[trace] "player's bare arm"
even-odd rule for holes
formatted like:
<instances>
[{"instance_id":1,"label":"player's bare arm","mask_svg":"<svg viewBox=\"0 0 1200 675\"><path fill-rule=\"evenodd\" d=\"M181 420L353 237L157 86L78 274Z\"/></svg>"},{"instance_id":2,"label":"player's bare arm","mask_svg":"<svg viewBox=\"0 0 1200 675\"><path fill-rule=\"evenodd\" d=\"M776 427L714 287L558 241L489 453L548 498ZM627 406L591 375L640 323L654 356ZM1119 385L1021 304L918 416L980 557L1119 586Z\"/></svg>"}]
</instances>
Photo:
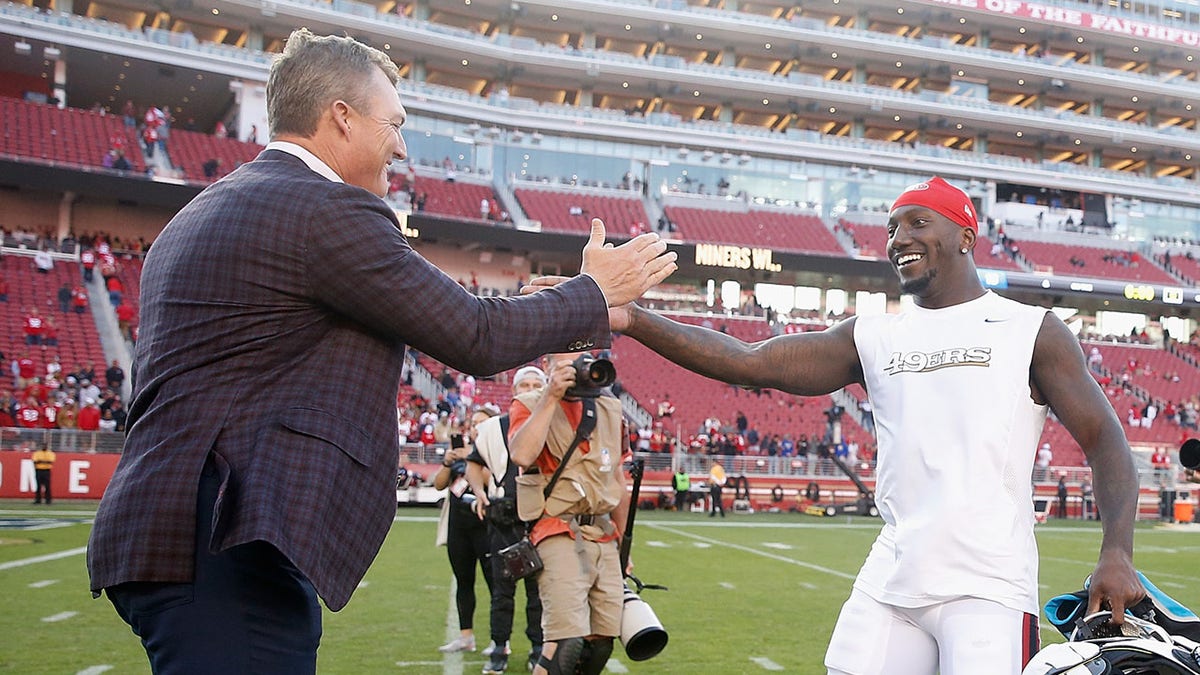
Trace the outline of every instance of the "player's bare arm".
<instances>
[{"instance_id":1,"label":"player's bare arm","mask_svg":"<svg viewBox=\"0 0 1200 675\"><path fill-rule=\"evenodd\" d=\"M717 380L746 387L769 388L800 395L823 395L862 380L861 367L854 344L852 318L824 331L780 336L752 344L718 331L673 321L631 304L619 309L627 314L620 318L621 330L656 352L686 369ZM610 318L619 310L610 310Z\"/></svg>"},{"instance_id":2,"label":"player's bare arm","mask_svg":"<svg viewBox=\"0 0 1200 675\"><path fill-rule=\"evenodd\" d=\"M1047 312L1035 345L1031 373L1034 396L1047 403L1083 450L1093 471L1095 498L1103 519L1103 536L1099 561L1092 576L1088 612L1100 611L1102 604L1108 604L1116 618L1122 616L1125 608L1141 600L1145 592L1136 577L1132 563L1133 529L1137 506L1138 482L1129 447L1119 421L1096 381L1089 374L1083 354L1075 337L1060 319Z\"/></svg>"}]
</instances>

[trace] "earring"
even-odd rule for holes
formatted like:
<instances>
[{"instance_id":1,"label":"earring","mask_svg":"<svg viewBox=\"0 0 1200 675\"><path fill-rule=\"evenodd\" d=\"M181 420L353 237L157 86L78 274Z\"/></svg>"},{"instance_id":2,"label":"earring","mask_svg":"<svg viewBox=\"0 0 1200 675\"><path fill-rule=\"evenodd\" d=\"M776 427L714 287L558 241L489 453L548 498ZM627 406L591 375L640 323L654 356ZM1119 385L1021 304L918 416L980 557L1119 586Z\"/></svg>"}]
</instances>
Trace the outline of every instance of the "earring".
<instances>
[{"instance_id":1,"label":"earring","mask_svg":"<svg viewBox=\"0 0 1200 675\"><path fill-rule=\"evenodd\" d=\"M968 253L968 249L964 247L965 248L961 248L960 251L962 254L966 254Z\"/></svg>"}]
</instances>

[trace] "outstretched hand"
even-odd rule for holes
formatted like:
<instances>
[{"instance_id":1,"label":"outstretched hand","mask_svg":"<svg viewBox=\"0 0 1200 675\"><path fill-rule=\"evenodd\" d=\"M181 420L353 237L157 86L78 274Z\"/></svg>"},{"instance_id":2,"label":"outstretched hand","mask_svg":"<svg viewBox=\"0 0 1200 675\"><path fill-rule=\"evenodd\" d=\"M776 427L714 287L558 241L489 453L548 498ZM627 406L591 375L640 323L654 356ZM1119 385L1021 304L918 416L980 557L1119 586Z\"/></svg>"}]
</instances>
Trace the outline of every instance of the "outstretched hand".
<instances>
[{"instance_id":1,"label":"outstretched hand","mask_svg":"<svg viewBox=\"0 0 1200 675\"><path fill-rule=\"evenodd\" d=\"M583 250L581 272L590 275L603 291L610 307L619 307L635 300L648 290L664 280L677 269L677 253L667 251L666 243L655 233L642 234L619 246L604 243L606 231L603 221L593 217L589 239Z\"/></svg>"},{"instance_id":2,"label":"outstretched hand","mask_svg":"<svg viewBox=\"0 0 1200 675\"><path fill-rule=\"evenodd\" d=\"M628 328L632 320L632 312L635 304L631 302L618 306L611 306L608 311L611 332L623 332ZM524 295L555 286L571 277L548 275L532 279L518 291Z\"/></svg>"}]
</instances>

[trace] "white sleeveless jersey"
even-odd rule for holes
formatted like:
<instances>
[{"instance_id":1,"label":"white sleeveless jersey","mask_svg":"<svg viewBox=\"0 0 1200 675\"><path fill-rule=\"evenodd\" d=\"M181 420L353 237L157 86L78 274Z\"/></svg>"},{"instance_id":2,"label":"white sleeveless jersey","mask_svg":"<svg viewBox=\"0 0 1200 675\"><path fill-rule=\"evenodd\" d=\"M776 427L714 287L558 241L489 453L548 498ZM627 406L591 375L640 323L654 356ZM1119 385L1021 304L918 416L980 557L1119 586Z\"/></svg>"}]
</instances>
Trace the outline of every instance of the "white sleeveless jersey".
<instances>
[{"instance_id":1,"label":"white sleeveless jersey","mask_svg":"<svg viewBox=\"0 0 1200 675\"><path fill-rule=\"evenodd\" d=\"M989 291L973 301L937 310L915 307L901 314L857 317L854 336L874 414L878 443L877 503L885 523L854 585L880 602L902 607L920 607L964 596L988 599L1017 610L1037 614L1037 551L1034 537L1031 476L1035 451L1048 408L1033 402L1029 385L1032 351L1046 310L1002 298Z\"/></svg>"}]
</instances>

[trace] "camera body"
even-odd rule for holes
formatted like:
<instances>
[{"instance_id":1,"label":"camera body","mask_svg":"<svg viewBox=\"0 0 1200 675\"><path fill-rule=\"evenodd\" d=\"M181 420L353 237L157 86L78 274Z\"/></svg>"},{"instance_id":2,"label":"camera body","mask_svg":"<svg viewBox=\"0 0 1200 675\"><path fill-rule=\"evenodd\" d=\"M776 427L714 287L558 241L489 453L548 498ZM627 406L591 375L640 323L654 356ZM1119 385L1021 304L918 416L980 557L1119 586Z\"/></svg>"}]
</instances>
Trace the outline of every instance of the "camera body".
<instances>
[{"instance_id":1,"label":"camera body","mask_svg":"<svg viewBox=\"0 0 1200 675\"><path fill-rule=\"evenodd\" d=\"M613 384L616 379L616 369L612 362L606 359L599 359L586 352L579 355L572 364L575 370L575 384L565 393L568 398L594 398L600 395L601 390Z\"/></svg>"}]
</instances>

